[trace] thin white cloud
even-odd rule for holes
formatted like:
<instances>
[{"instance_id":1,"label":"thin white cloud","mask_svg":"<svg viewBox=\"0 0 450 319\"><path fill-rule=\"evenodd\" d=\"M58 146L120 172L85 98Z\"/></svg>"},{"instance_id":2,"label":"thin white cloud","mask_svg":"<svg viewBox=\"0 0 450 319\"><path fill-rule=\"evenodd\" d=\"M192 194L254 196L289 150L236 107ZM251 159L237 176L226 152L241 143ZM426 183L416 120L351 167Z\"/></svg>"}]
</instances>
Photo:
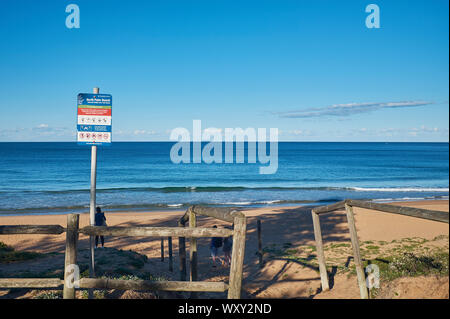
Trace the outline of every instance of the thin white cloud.
<instances>
[{"instance_id":1,"label":"thin white cloud","mask_svg":"<svg viewBox=\"0 0 450 319\"><path fill-rule=\"evenodd\" d=\"M364 128L358 129L354 129L350 130L349 134L373 135L380 136L394 136L407 135L412 136L435 135L439 135L437 134L443 135L448 134L449 128L428 127L424 125L419 126L421 127L401 128L390 128L370 129Z\"/></svg>"},{"instance_id":2,"label":"thin white cloud","mask_svg":"<svg viewBox=\"0 0 450 319\"><path fill-rule=\"evenodd\" d=\"M373 103L359 103L337 104L316 108L309 108L301 110L296 110L281 112L274 112L282 118L302 118L325 117L335 116L339 117L350 116L354 114L365 113L377 110L391 108L397 108L416 107L434 104L434 102L426 101L403 101L401 102Z\"/></svg>"},{"instance_id":3,"label":"thin white cloud","mask_svg":"<svg viewBox=\"0 0 450 319\"><path fill-rule=\"evenodd\" d=\"M134 130L133 134L136 135L155 135L156 133L155 131L151 130L147 130L141 129L143 130Z\"/></svg>"},{"instance_id":4,"label":"thin white cloud","mask_svg":"<svg viewBox=\"0 0 450 319\"><path fill-rule=\"evenodd\" d=\"M73 139L75 131L66 127L53 127L46 124L41 124L30 128L26 128L0 129L0 139L6 141L33 141L38 140L53 141L53 140L57 141L67 139Z\"/></svg>"},{"instance_id":5,"label":"thin white cloud","mask_svg":"<svg viewBox=\"0 0 450 319\"><path fill-rule=\"evenodd\" d=\"M292 130L288 132L291 134L297 136L311 136L312 134L313 133L309 130L295 129L297 130Z\"/></svg>"}]
</instances>

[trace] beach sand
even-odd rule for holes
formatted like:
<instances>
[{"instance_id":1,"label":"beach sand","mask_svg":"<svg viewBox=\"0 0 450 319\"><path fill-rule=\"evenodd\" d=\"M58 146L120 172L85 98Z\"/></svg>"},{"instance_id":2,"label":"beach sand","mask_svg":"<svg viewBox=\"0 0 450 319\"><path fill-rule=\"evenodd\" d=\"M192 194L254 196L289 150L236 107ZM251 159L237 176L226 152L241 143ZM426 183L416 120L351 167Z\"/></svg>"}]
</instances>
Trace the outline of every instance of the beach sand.
<instances>
[{"instance_id":1,"label":"beach sand","mask_svg":"<svg viewBox=\"0 0 450 319\"><path fill-rule=\"evenodd\" d=\"M300 250L315 246L310 206L301 207L269 207L248 209L244 210L248 220L244 272L244 288L242 298L360 298L355 276L339 275L332 277L332 289L328 292L321 292L318 272L308 264L286 260L282 258L271 258L266 260L263 269L258 266L256 223L257 219L261 219L263 247L278 247L282 246ZM390 242L410 238L419 237L430 241L440 236L445 239L432 242L439 246L448 247L449 224L355 208L355 219L360 242L381 241ZM178 265L178 239L173 239L174 263L174 272L168 272L168 260L160 261L160 239L154 238L127 237L115 238L107 237L105 246L125 250L132 250L147 256L149 261L144 268L156 276L162 276L171 280L179 280ZM106 213L108 226L177 226L177 220L185 213L182 211L162 211L156 212L121 213ZM55 236L45 235L0 235L0 241L19 250L42 252L64 252L65 234ZM350 243L345 215L342 210L321 216L323 239L325 244ZM198 243L198 268L199 280L209 280L214 281L227 280L229 268L220 267L212 268L209 256L209 239L200 239ZM30 215L26 216L0 216L0 225L55 224L66 226L66 215ZM449 212L449 200L428 201L395 203L393 204L444 211ZM422 280L445 290L435 293L439 297L448 297L448 278L432 280L428 278L413 278L412 284L420 286ZM210 227L213 225L224 226L228 224L210 218L198 217L198 226ZM416 289L412 297L402 281L404 293L399 297L425 298L424 289ZM80 249L87 249L89 240L86 236L80 235ZM88 225L89 214L80 214L80 227ZM202 294L201 297L226 297L222 294ZM349 259L351 265L351 247L342 253ZM167 239L165 253L167 258Z\"/></svg>"}]
</instances>

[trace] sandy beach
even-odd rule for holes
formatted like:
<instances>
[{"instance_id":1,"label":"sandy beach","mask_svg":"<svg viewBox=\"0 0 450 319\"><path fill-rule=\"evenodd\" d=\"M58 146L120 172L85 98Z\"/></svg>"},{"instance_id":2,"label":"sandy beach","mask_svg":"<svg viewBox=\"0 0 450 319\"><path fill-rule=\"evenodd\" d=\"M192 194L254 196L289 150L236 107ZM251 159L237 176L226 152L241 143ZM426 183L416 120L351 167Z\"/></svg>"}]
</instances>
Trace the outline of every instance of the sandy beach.
<instances>
[{"instance_id":1,"label":"sandy beach","mask_svg":"<svg viewBox=\"0 0 450 319\"><path fill-rule=\"evenodd\" d=\"M328 292L320 292L320 280L317 270L307 264L270 256L270 251L283 245L311 257L313 253L315 244L310 210L311 206L301 207L269 207L244 210L248 221L244 271L243 298L360 298L355 276L337 275L332 278L332 289ZM420 238L430 242L426 245L448 248L449 224L429 221L421 219L355 208L355 218L360 243L377 241L389 243L414 238ZM179 280L178 265L178 240L173 240L174 258L174 271L169 273L167 257L162 263L160 257L160 240L148 238L106 238L106 247L124 250L132 250L149 257L145 267L152 274L172 280ZM108 226L176 226L177 220L185 213L182 211L160 211L156 212L122 213L106 213ZM19 250L47 253L53 252L64 253L65 234L56 236L38 235L1 235L0 241ZM344 212L340 211L321 216L321 221L324 243L328 245L345 246L347 250L339 252L341 259L351 257L350 241ZM199 280L227 280L229 268L212 268L209 256L209 241L202 238L199 242ZM30 215L26 216L0 216L0 225L55 224L66 226L66 215ZM448 298L448 278L432 280L420 277L412 279L410 284L402 284L409 287L400 297L425 298L424 289L412 289L409 285L421 286L422 281L437 289L435 296ZM449 200L428 201L393 203L399 205L444 211L449 212ZM256 225L257 219L261 219L263 247L269 252L265 258L264 268L258 266ZM198 226L212 227L212 225L225 226L226 224L210 218L199 217ZM18 272L22 265L0 265L0 271L13 271L15 266ZM337 250L326 251L327 262L334 263ZM88 237L80 236L80 250L86 250L88 246ZM88 214L80 214L80 227L88 225ZM218 294L211 294L211 297L225 297ZM167 256L167 240L165 243ZM311 250L308 254L307 247Z\"/></svg>"}]
</instances>

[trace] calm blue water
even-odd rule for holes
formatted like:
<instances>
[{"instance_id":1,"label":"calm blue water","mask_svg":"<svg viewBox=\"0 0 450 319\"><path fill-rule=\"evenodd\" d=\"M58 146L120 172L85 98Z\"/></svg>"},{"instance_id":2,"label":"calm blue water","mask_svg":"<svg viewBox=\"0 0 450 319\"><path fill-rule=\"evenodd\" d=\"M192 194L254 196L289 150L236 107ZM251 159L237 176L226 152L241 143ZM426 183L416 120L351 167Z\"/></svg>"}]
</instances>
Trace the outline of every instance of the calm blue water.
<instances>
[{"instance_id":1,"label":"calm blue water","mask_svg":"<svg viewBox=\"0 0 450 319\"><path fill-rule=\"evenodd\" d=\"M449 176L449 143L279 143L279 168L275 175L259 175L260 164L173 164L168 156L173 142L149 142L145 143L115 142L111 147L98 147L97 203L108 210L128 210L153 209L163 207L181 208L193 203L216 205L243 206L276 205L308 203L327 203L347 198L389 200L436 198L448 198ZM0 214L51 213L86 211L89 204L90 166L90 148L71 143L0 143Z\"/></svg>"}]
</instances>

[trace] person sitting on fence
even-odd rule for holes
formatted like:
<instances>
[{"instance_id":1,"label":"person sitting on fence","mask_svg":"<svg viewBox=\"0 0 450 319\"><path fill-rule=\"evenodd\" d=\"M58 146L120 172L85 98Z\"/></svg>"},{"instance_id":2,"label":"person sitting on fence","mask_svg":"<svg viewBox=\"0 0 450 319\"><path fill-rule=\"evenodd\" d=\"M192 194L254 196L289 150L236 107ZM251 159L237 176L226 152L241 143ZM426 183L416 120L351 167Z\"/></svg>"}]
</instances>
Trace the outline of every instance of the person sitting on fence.
<instances>
[{"instance_id":1,"label":"person sitting on fence","mask_svg":"<svg viewBox=\"0 0 450 319\"><path fill-rule=\"evenodd\" d=\"M221 258L219 257L218 256L218 247L219 249L222 245L222 238L220 237L212 237L211 240L210 247L211 255L213 263L213 267L216 267L216 257L220 262ZM216 224L215 226L214 224L213 228L217 228Z\"/></svg>"},{"instance_id":2,"label":"person sitting on fence","mask_svg":"<svg viewBox=\"0 0 450 319\"><path fill-rule=\"evenodd\" d=\"M224 255L224 259L223 264L224 266L228 266L231 264L231 260L232 242L232 236L230 236L223 239L223 248L222 248Z\"/></svg>"},{"instance_id":3,"label":"person sitting on fence","mask_svg":"<svg viewBox=\"0 0 450 319\"><path fill-rule=\"evenodd\" d=\"M95 222L95 226L107 226L106 222L106 218L100 207L96 207ZM95 236L95 248L99 247L98 246L98 242L99 238L100 237L102 248L104 248L104 236Z\"/></svg>"}]
</instances>

